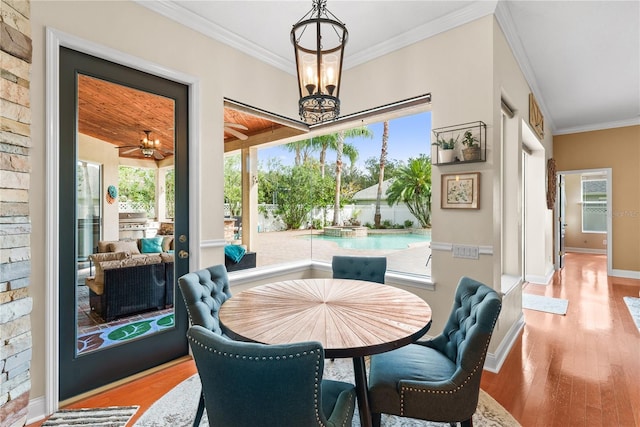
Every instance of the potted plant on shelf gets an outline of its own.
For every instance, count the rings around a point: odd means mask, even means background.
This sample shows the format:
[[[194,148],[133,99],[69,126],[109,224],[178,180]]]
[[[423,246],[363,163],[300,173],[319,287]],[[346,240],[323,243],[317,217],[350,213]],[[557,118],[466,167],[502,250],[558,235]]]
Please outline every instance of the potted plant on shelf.
[[[454,149],[459,139],[459,135],[455,139],[452,137],[448,138],[437,136],[436,141],[432,145],[438,146],[438,155],[439,163],[449,163],[453,162],[455,158],[454,153],[455,153]]]
[[[479,143],[477,138],[473,135],[471,131],[466,131],[463,138],[462,143],[466,148],[462,150],[464,162],[465,161],[479,160],[481,156],[481,152]]]

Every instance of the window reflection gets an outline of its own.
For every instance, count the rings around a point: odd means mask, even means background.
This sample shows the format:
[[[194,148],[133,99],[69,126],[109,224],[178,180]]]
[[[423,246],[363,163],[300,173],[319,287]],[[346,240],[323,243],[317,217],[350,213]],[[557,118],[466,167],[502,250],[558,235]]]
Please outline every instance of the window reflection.
[[[175,290],[173,227],[175,207],[174,140],[174,100],[83,75],[78,76],[78,159],[76,173],[77,191],[77,284],[76,288],[77,310],[77,354],[82,355],[114,345],[119,345],[174,327],[173,305]],[[143,142],[151,136],[154,140],[151,152]],[[125,114],[121,105],[129,106]]]

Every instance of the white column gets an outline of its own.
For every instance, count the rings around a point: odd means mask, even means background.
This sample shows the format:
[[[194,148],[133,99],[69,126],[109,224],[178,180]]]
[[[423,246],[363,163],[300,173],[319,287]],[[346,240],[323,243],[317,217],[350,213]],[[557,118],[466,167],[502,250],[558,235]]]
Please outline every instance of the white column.
[[[258,171],[257,162],[258,164],[257,148],[243,148],[241,151],[241,157],[242,189],[242,243],[246,246],[248,250],[252,250],[252,242],[256,242],[257,238],[258,216],[258,180],[257,175]]]

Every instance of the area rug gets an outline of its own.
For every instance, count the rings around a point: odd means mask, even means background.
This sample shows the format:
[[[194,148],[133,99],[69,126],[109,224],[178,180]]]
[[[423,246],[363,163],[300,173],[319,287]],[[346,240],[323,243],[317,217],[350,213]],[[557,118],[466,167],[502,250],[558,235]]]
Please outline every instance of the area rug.
[[[623,297],[625,303],[639,331],[640,331],[640,298],[631,297],[625,296],[627,297]]]
[[[555,298],[523,293],[522,296],[522,300],[523,308],[538,311],[562,315],[566,315],[568,304],[568,300],[565,299]]]
[[[197,374],[180,383],[151,406],[135,424],[134,427],[162,427],[166,426],[187,427],[192,425],[196,410],[201,388],[199,378]],[[504,408],[486,393],[481,390],[478,406],[473,418],[473,426],[478,427],[516,427],[521,426]],[[350,359],[337,359],[333,361],[326,360],[323,378],[345,381],[353,383],[353,365]],[[448,427],[449,423],[436,423],[392,416],[382,415],[382,427]],[[352,427],[360,426],[357,407]],[[208,426],[206,411],[200,427]]]
[[[76,409],[61,410],[55,413],[46,421],[41,425],[44,427],[87,426],[98,427],[125,427],[128,422],[138,410],[139,406],[126,406],[122,407],[115,407]]]
[[[120,344],[124,341],[154,333],[167,328],[172,328],[174,325],[174,313],[169,314],[163,313],[160,315],[124,324],[117,325],[97,331],[79,335],[77,339],[78,355],[116,344]]]

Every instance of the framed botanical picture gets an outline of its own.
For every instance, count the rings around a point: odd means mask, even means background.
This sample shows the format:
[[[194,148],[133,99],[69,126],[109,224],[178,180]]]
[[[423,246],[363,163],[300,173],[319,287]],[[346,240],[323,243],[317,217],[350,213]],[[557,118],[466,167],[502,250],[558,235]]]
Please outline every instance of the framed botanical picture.
[[[480,173],[475,172],[473,173],[451,174],[443,174],[441,177],[442,182],[441,203],[441,208],[464,209],[479,209],[480,205],[479,190],[480,192]]]

